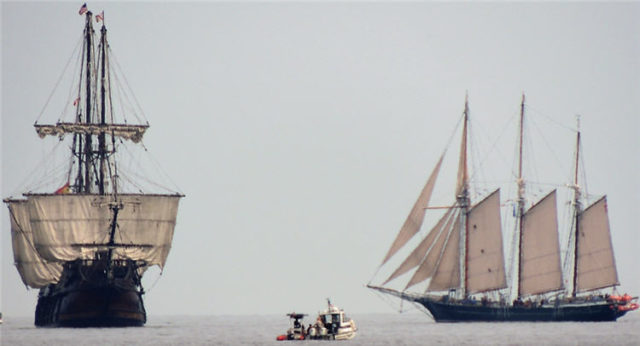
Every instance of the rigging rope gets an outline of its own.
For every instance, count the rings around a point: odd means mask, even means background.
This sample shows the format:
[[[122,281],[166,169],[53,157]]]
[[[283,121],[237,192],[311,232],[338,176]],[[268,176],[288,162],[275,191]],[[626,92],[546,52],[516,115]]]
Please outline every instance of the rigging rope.
[[[43,185],[35,185],[35,182],[30,182],[31,178],[32,180],[36,174],[36,173],[41,172],[45,165],[49,160],[52,155],[51,154],[56,151],[58,147],[63,141],[58,141],[54,147],[45,155],[43,157],[37,164],[35,169],[30,172],[21,182],[17,187],[10,195],[15,195],[18,191],[22,191],[26,190],[28,191],[33,190]],[[27,184],[33,184],[29,189]]]
[[[122,72],[122,77],[128,89],[128,91],[131,95],[133,99],[145,122],[148,124],[148,122],[147,118],[134,93],[133,92],[125,75]],[[123,71],[120,65],[116,56],[109,47],[109,54],[113,59],[116,65],[118,71]],[[142,122],[142,121],[134,111],[134,115],[138,121]],[[118,76],[117,75],[114,71],[114,76]]]
[[[78,48],[83,39],[82,35],[79,40],[75,47],[64,68],[54,87],[46,101],[40,113],[35,122],[37,124],[38,120],[39,121],[48,105],[52,97],[64,76],[68,67]]]
[[[165,177],[166,178],[170,181],[170,183],[174,185],[174,189],[181,194],[184,194],[179,188],[177,185],[166,172],[162,167],[159,162],[154,156],[146,147],[142,141],[141,142],[142,146],[150,157],[152,161]],[[164,187],[165,189],[170,191],[168,187]]]
[[[508,162],[507,160],[500,150],[496,149],[498,146],[499,141],[500,141],[515,118],[513,117],[509,117],[509,121],[504,125],[499,134],[495,139],[493,143],[490,147],[488,151],[486,151],[483,157],[479,160],[479,164],[480,168],[477,170],[481,171],[484,163],[487,159],[490,153],[494,152],[494,150],[499,154],[499,158],[506,164]],[[476,170],[474,169],[469,180],[476,179]],[[492,136],[488,136],[484,129],[480,126],[479,128],[483,131],[482,133],[486,138],[490,138]],[[478,125],[474,123],[474,130]],[[515,177],[518,174],[513,173]]]
[[[169,180],[170,183],[174,185],[173,189],[163,185],[148,178],[143,166],[140,164],[141,160],[134,157],[135,156],[128,146],[123,145],[124,149],[118,152],[130,157],[130,163],[136,163],[137,170],[129,171],[123,165],[119,165],[119,173],[125,173],[124,178],[128,174],[136,177],[151,185],[171,193],[177,193],[183,194],[172,179],[160,165],[148,149],[147,149],[142,142],[141,145],[144,150],[146,155],[150,160],[152,164],[156,166],[156,171],[164,175],[164,178]],[[142,186],[134,183],[127,177],[128,181],[142,192]]]
[[[58,119],[58,122],[61,122],[62,119],[67,112],[69,105],[69,100],[71,100],[75,87],[75,86],[74,82],[70,83],[69,92],[67,98],[67,102],[65,102],[65,106],[63,110]],[[80,66],[82,61],[82,58],[83,54],[81,53],[77,55],[77,58],[75,66]],[[79,70],[81,74],[83,69],[74,69],[75,72],[73,74],[72,81],[75,81],[78,71]],[[76,105],[74,101],[74,103],[72,103],[74,107],[80,107],[79,101]],[[78,93],[78,100],[80,96]]]
[[[116,94],[116,98],[119,102],[120,108],[121,114],[122,112],[123,121],[126,125],[127,121],[125,115],[127,112],[125,109],[125,102],[127,105],[131,105],[131,101],[128,99],[127,94],[122,92],[123,86],[118,77],[118,75],[114,70],[113,74],[117,87],[115,88],[117,93]],[[126,107],[131,109],[131,112],[134,116],[140,123],[142,122],[138,116],[134,108],[132,107]]]
[[[576,132],[577,132],[575,128],[567,126],[557,121],[552,117],[547,115],[542,111],[533,107],[528,104],[526,105],[528,109],[532,110],[535,112],[541,115],[551,122],[557,125],[558,126],[575,133]]]
[[[163,270],[161,269],[155,280],[149,289],[144,291],[147,293],[151,292],[159,281],[159,280],[163,273]]]

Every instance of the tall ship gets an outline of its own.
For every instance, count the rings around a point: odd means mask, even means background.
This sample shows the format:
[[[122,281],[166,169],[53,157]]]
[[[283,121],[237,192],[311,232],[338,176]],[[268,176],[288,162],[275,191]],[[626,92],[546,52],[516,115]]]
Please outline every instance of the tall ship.
[[[148,123],[134,124],[125,119],[134,102],[116,89],[127,81],[113,69],[114,62],[108,42],[103,12],[94,17],[85,4],[78,13],[84,17],[84,33],[76,48],[78,68],[73,71],[71,93],[67,105],[56,124],[35,124],[36,133],[42,138],[52,135],[57,147],[64,147],[63,163],[50,170],[40,169],[36,174],[45,172],[45,176],[35,182],[34,187],[21,195],[4,199],[9,211],[15,265],[25,286],[39,290],[35,314],[35,326],[89,327],[142,326],[146,321],[146,312],[143,300],[142,276],[152,266],[164,267],[172,242],[179,201],[185,195],[161,187],[154,192],[145,176],[137,177],[139,170],[125,170],[125,161],[137,163],[138,157],[123,158],[132,153],[131,147],[141,146]],[[101,25],[98,35],[94,30],[94,20]]]
[[[617,294],[619,282],[611,239],[606,196],[589,201],[579,179],[581,141],[579,123],[575,143],[575,155],[572,159],[572,181],[564,185],[569,188],[567,202],[569,209],[566,236],[568,246],[561,248],[557,213],[558,189],[546,190],[544,197],[531,201],[527,200],[528,182],[523,173],[523,156],[525,140],[525,98],[523,94],[519,115],[516,167],[513,171],[516,197],[502,202],[500,188],[493,188],[475,200],[470,197],[469,147],[469,107],[466,99],[463,115],[461,140],[453,202],[444,206],[434,206],[429,203],[447,149],[439,159],[404,224],[367,287],[377,292],[397,297],[414,304],[429,314],[438,322],[483,321],[614,321],[628,312],[638,309],[637,297]],[[372,283],[381,270],[421,229],[428,211],[432,213],[439,210],[443,215],[433,220],[433,225],[421,241],[413,240],[417,245],[413,251],[407,250],[408,255],[394,271],[391,267],[381,284]],[[500,208],[505,205],[511,207],[504,219],[511,218],[513,240],[509,247],[503,244],[503,217]],[[403,288],[391,288],[400,276],[411,277]],[[417,285],[426,286],[423,290],[413,290]],[[505,256],[505,248],[510,248],[510,256]]]

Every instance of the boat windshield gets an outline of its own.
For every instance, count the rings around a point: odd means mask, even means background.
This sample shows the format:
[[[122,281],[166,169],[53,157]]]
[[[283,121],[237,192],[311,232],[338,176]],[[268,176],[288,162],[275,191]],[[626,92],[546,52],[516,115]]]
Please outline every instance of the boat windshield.
[[[338,314],[327,314],[323,316],[324,318],[324,323],[327,324],[336,323],[340,323],[340,315]]]

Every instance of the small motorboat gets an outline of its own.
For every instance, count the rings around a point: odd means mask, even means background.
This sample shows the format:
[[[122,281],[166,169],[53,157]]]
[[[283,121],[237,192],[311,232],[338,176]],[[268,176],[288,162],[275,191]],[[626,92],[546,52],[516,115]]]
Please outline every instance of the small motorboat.
[[[306,337],[306,333],[305,329],[304,324],[300,322],[307,314],[301,314],[293,312],[286,315],[293,320],[293,326],[287,330],[286,334],[280,335],[276,338],[278,341],[289,340],[305,340]]]
[[[286,334],[279,335],[276,340],[303,340],[307,339],[316,340],[348,340],[354,338],[357,332],[357,328],[355,322],[346,316],[343,310],[334,305],[327,299],[329,308],[319,313],[315,323],[311,325],[305,330],[304,323],[300,322],[306,314],[301,314],[293,313],[287,314],[293,321],[293,327],[288,329]]]

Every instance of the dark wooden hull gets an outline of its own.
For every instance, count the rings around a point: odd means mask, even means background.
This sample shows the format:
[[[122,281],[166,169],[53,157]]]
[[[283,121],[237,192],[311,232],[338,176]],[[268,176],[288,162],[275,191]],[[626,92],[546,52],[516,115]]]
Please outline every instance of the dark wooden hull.
[[[117,268],[109,267],[112,275],[106,275],[105,262],[100,263],[75,261],[70,263],[65,267],[62,280],[58,284],[50,285],[40,290],[35,315],[35,325],[41,327],[119,327],[142,326],[146,323],[146,313],[142,297],[143,292],[136,271],[136,266],[132,263],[121,263]]]
[[[35,325],[43,327],[109,327],[142,326],[146,321],[146,314],[140,293],[133,291],[124,291],[116,287],[104,287],[73,291],[45,296],[39,296],[37,304],[35,318]]]
[[[474,321],[493,322],[527,321],[534,322],[581,321],[597,322],[602,321],[613,321],[624,315],[627,311],[620,311],[616,305],[605,301],[572,303],[568,302],[556,305],[531,307],[519,306],[487,306],[480,303],[472,304],[466,304],[437,301],[428,297],[422,297],[414,300],[427,308],[437,322],[470,322]]]

